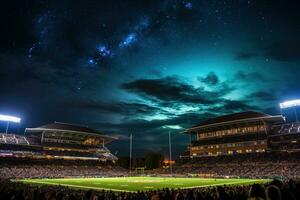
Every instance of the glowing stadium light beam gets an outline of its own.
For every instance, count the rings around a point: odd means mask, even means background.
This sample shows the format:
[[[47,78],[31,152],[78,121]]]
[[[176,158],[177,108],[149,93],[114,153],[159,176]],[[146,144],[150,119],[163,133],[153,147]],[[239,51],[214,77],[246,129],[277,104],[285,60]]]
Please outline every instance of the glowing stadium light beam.
[[[298,106],[300,106],[300,99],[295,100],[287,101],[280,103],[280,108],[282,109]]]
[[[296,122],[298,122],[298,115],[295,107],[298,106],[300,106],[300,99],[295,99],[297,100],[292,100],[283,102],[278,105],[280,105],[280,109],[284,109],[294,107],[294,111]]]
[[[14,116],[4,115],[0,114],[0,121],[12,122],[16,123],[20,123],[21,122],[21,118],[16,117]]]

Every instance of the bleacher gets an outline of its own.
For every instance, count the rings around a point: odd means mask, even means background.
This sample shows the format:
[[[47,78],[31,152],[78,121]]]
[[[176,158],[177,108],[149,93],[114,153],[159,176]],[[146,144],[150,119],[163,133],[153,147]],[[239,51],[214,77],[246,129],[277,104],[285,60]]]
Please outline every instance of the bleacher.
[[[299,134],[300,132],[300,123],[288,123],[290,124],[277,125],[272,127],[271,130],[271,134],[270,134],[271,136],[275,135],[279,135],[294,134]]]
[[[25,145],[29,145],[29,143],[25,136],[24,136],[13,134],[0,133],[0,143],[5,144],[10,144]]]

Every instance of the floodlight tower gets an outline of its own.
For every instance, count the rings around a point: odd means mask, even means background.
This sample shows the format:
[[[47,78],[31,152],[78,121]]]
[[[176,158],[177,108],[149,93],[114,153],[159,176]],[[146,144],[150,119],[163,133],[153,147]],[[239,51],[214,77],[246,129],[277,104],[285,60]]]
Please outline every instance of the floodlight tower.
[[[7,122],[6,127],[6,134],[8,133],[8,129],[9,129],[10,122],[16,123],[20,123],[21,121],[22,120],[18,117],[13,116],[5,115],[0,114],[0,121],[4,121]]]
[[[283,102],[279,104],[281,111],[282,114],[282,110],[285,109],[289,108],[293,108],[294,113],[296,121],[296,122],[300,122],[298,121],[298,117],[296,107],[300,106],[300,99],[295,99],[297,100],[292,100]]]
[[[171,133],[170,130],[168,136],[169,134],[169,160],[170,172],[171,178],[173,176],[172,165],[172,148],[171,137]]]
[[[129,151],[130,156],[129,160],[130,158],[129,163],[129,172],[131,177],[132,170],[131,172],[132,166],[132,134],[130,134],[130,145],[129,149],[130,153]]]

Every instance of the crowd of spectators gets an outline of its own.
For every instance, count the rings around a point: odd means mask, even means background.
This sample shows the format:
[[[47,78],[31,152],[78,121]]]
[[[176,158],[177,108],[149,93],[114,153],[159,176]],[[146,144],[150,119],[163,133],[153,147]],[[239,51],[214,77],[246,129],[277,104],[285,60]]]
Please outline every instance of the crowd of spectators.
[[[173,172],[179,174],[195,174],[211,176],[216,177],[238,177],[261,178],[272,178],[281,177],[287,179],[300,178],[300,153],[289,153],[285,152],[283,153],[262,153],[244,154],[228,156],[206,157],[192,158],[182,159],[178,161],[173,167]],[[168,173],[168,169],[159,171],[161,173]]]
[[[26,137],[24,136],[19,135],[15,134],[12,134],[0,133],[0,143],[7,144],[16,144],[25,145],[29,145],[29,143]]]
[[[112,163],[108,162],[91,161],[75,160],[71,161],[65,160],[57,160],[51,159],[47,160],[43,159],[39,160],[21,159],[2,159],[0,167],[0,179],[23,178],[52,178],[75,177],[99,177],[122,176],[127,176],[128,171]]]
[[[165,189],[153,191],[143,191],[131,193],[127,192],[98,191],[92,190],[83,190],[73,189],[61,186],[41,186],[27,185],[16,182],[2,183],[0,189],[0,197],[4,200],[51,200],[127,200],[295,200],[300,199],[300,185],[294,181],[290,181],[285,183],[275,180],[270,183],[262,185],[260,184],[233,186],[224,186],[200,188],[188,189]]]
[[[289,134],[295,134],[300,133],[300,123],[288,123],[290,124],[276,125],[271,128],[271,131],[272,135]]]
[[[0,166],[0,177],[4,179],[13,178],[53,178],[76,177],[102,177],[119,176],[123,176],[127,174],[122,168],[109,166],[78,166],[74,165],[70,166],[62,165],[24,165],[22,166]]]

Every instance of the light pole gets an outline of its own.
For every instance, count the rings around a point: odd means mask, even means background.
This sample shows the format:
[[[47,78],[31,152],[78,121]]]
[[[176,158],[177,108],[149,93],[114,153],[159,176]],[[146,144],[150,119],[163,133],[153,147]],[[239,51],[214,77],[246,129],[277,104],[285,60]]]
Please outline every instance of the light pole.
[[[6,135],[8,133],[9,125],[9,121],[7,121],[6,128]]]
[[[129,167],[130,177],[131,175],[132,161],[132,134],[130,134],[130,161],[129,165],[130,165]]]
[[[172,167],[172,149],[171,138],[171,134],[169,130],[169,160],[170,168],[170,172],[171,178],[173,176]]]

